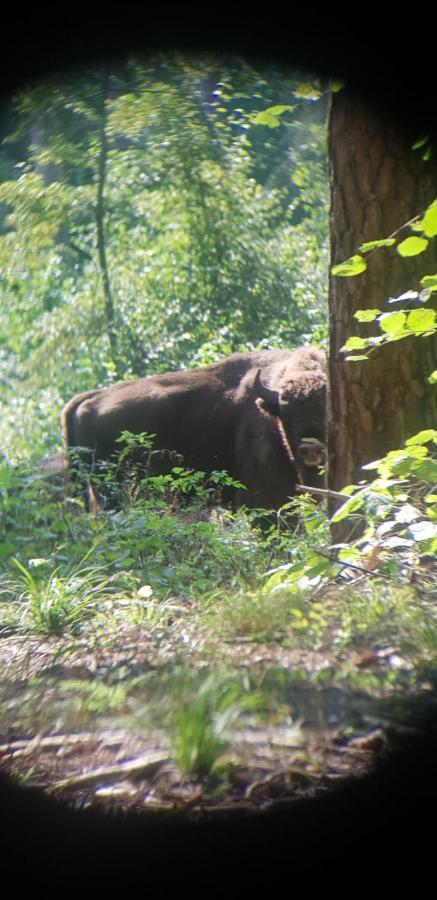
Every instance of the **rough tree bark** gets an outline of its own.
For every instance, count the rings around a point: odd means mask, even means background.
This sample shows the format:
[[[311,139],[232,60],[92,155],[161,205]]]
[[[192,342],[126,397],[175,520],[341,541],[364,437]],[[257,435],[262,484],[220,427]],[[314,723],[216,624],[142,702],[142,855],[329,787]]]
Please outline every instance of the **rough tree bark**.
[[[360,324],[352,317],[357,309],[373,308],[388,311],[403,307],[386,303],[409,289],[418,289],[421,276],[437,272],[435,240],[424,254],[403,260],[394,248],[377,250],[367,257],[368,269],[362,275],[351,277],[330,277],[330,367],[329,486],[334,491],[364,478],[361,466],[403,445],[405,439],[423,428],[437,426],[437,388],[427,383],[427,376],[437,367],[437,337],[409,338],[384,346],[371,353],[368,361],[346,362],[340,349],[353,334],[364,337],[380,333],[374,325]],[[344,90],[332,97],[329,126],[331,214],[331,266],[357,253],[361,243],[389,236],[422,211],[437,197],[436,168],[411,149],[412,142],[398,124],[363,100]]]

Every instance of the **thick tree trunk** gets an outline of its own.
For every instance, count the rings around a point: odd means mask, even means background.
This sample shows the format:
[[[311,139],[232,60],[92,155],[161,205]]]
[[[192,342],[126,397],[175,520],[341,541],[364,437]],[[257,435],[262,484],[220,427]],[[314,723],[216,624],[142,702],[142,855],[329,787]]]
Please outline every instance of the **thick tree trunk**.
[[[423,428],[437,426],[437,388],[427,383],[427,376],[437,367],[437,337],[408,338],[382,347],[371,353],[369,361],[347,362],[340,349],[353,334],[364,337],[380,333],[374,325],[360,324],[352,317],[357,309],[375,308],[385,311],[392,311],[403,306],[386,302],[409,289],[418,289],[421,276],[437,272],[435,240],[424,254],[403,260],[394,248],[377,250],[367,257],[369,269],[361,275],[352,277],[330,277],[330,378],[331,386],[329,444],[329,486],[334,491],[364,478],[361,466],[403,445],[405,439]],[[333,96],[330,113],[329,137],[331,209],[331,265],[337,264],[357,253],[361,243],[389,236],[427,207],[437,196],[436,166],[423,161],[397,124],[345,90]]]

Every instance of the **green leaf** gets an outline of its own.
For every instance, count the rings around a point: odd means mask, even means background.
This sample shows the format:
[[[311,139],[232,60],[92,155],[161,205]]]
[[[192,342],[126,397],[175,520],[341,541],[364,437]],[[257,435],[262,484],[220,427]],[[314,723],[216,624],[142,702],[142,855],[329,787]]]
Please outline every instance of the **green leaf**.
[[[422,549],[428,554],[426,555],[435,556],[437,553],[437,538],[434,538],[433,540],[429,542],[429,545],[424,545],[426,546]]]
[[[384,547],[388,549],[396,549],[407,548],[411,547],[413,542],[397,536],[393,536],[384,541]]]
[[[429,136],[427,135],[422,135],[422,136],[418,138],[412,146],[412,149],[415,150],[422,148],[429,140]]]
[[[367,263],[363,257],[359,255],[354,255],[343,262],[332,267],[331,271],[332,275],[344,277],[359,275],[367,269]]]
[[[355,547],[347,547],[345,548],[341,548],[338,553],[338,558],[341,562],[346,563],[359,563],[362,559],[362,555],[360,551]]]
[[[423,252],[427,249],[429,242],[427,239],[418,237],[409,237],[400,243],[397,248],[397,252],[403,257],[409,257],[417,255]]]
[[[418,510],[409,503],[404,503],[395,515],[395,521],[401,524],[409,524],[419,518],[420,518],[421,514]]]
[[[331,79],[329,83],[329,89],[332,93],[336,93],[342,90],[345,86],[343,81],[341,80],[335,79]]]
[[[277,106],[270,107],[265,111],[274,116],[279,116],[288,111],[290,112],[295,109],[295,105],[275,105]]]
[[[434,484],[437,480],[437,460],[428,458],[422,460],[412,461],[411,468],[415,476],[419,479],[428,483]]]
[[[431,384],[437,384],[437,370],[434,370],[428,378],[428,382]]]
[[[252,125],[259,125],[266,126],[270,128],[274,128],[279,127],[280,123],[280,119],[278,117],[271,115],[268,111],[264,111],[257,114],[250,120]]]
[[[252,125],[263,125],[272,128],[278,127],[281,123],[279,118],[284,112],[293,111],[294,106],[288,105],[277,105],[268,108],[258,113],[254,114],[249,118]]]
[[[429,206],[423,218],[423,229],[426,236],[430,238],[437,235],[437,205],[435,202]]]
[[[402,311],[395,311],[397,312],[385,313],[380,316],[379,321],[380,326],[383,332],[390,334],[396,334],[404,331],[407,319],[407,315]]]
[[[364,354],[359,354],[357,355],[352,355],[347,357],[347,362],[368,360],[368,356]]]
[[[417,221],[412,221],[410,225],[410,229],[413,233],[417,233],[422,234],[423,232],[423,225],[421,220],[415,220]]]
[[[433,429],[427,429],[419,432],[411,437],[405,441],[405,446],[413,446],[417,444],[421,445],[428,442],[432,440],[437,442],[437,430]]]
[[[299,83],[293,92],[294,96],[298,98],[310,100],[315,100],[319,99],[321,95],[321,91],[314,85],[307,83]]]
[[[437,272],[436,274],[424,276],[420,282],[424,287],[431,291],[437,291]]]
[[[381,313],[381,311],[376,309],[370,309],[366,310],[358,310],[354,313],[354,317],[360,322],[371,322],[375,320]]]
[[[407,322],[409,328],[416,334],[422,334],[429,331],[433,331],[436,326],[436,314],[434,310],[427,308],[429,309],[419,309],[411,311],[408,315]]]
[[[361,244],[359,248],[360,252],[365,253],[371,251],[376,248],[393,246],[397,241],[393,238],[389,238],[385,239],[380,239],[368,242]]]
[[[365,489],[355,494],[344,503],[336,513],[332,516],[331,521],[333,524],[341,521],[351,514],[359,509],[363,506],[364,501]]]
[[[354,337],[350,337],[340,350],[343,352],[347,352],[350,350],[359,350],[367,348],[367,340],[364,338]]]

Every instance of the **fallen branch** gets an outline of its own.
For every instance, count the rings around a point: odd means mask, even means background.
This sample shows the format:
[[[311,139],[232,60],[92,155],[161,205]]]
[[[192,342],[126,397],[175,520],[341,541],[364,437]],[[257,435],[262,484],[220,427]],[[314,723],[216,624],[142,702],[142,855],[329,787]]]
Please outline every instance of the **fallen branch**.
[[[6,744],[0,745],[0,754],[16,756],[21,755],[29,755],[35,750],[40,748],[48,750],[53,749],[58,749],[65,746],[94,742],[96,741],[96,735],[92,733],[81,733],[83,734],[57,735],[44,737],[37,735],[28,740],[22,739]]]
[[[102,767],[55,783],[50,786],[54,789],[65,789],[89,785],[101,781],[116,780],[131,775],[150,775],[164,763],[168,762],[170,758],[167,752],[159,751],[158,752],[146,754],[128,762],[113,766]]]

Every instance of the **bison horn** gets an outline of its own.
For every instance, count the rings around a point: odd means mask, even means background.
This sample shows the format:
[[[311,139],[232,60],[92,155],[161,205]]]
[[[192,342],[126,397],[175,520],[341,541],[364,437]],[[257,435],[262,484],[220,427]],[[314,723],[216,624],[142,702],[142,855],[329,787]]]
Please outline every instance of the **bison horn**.
[[[275,415],[279,415],[280,409],[280,396],[279,392],[267,387],[262,381],[260,375],[260,370],[258,369],[255,376],[254,385],[255,390],[259,398],[261,398],[263,407],[273,414]]]

